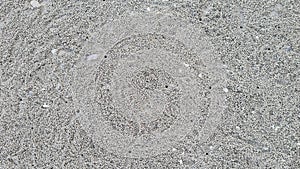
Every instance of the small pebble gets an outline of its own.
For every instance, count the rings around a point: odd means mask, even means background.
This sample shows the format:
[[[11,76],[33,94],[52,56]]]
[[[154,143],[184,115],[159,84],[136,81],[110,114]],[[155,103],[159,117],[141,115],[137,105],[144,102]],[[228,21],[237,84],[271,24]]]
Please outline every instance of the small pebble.
[[[286,51],[288,52],[292,51],[292,47],[291,46],[287,46]]]
[[[198,76],[198,77],[202,78],[203,76],[201,72]]]
[[[262,148],[264,151],[268,151],[270,149],[268,147],[264,147]]]
[[[41,106],[44,108],[49,108],[50,106],[45,104]]]
[[[52,49],[51,52],[53,55],[56,55],[58,51],[58,49]]]
[[[190,65],[186,63],[183,63],[185,67],[189,67]]]
[[[33,0],[29,3],[33,6],[31,7],[37,8],[41,6],[41,5],[38,1],[34,0]]]
[[[223,90],[226,94],[229,90],[227,88],[223,88]]]
[[[274,129],[277,133],[278,129],[280,129],[279,125],[278,127],[277,125]]]
[[[28,94],[29,97],[33,96],[33,92],[31,91],[29,91]]]

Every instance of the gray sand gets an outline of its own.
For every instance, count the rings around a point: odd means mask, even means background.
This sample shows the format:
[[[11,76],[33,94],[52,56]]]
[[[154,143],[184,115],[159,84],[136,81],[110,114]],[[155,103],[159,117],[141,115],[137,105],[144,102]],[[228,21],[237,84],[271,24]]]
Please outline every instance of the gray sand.
[[[52,168],[123,169],[129,168],[136,169],[154,168],[187,169],[233,168],[244,169],[296,169],[300,168],[300,15],[300,2],[296,0],[263,1],[259,0],[244,2],[237,1],[223,2],[214,1],[160,0],[147,1],[143,0],[72,0],[68,1],[48,0],[0,1],[0,169]]]

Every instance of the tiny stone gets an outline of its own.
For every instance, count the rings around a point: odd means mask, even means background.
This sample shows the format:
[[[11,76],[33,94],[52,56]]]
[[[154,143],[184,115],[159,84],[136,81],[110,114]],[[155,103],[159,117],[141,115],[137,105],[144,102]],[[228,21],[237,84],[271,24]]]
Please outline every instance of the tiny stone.
[[[29,3],[33,6],[31,7],[37,8],[41,6],[39,2],[35,0],[33,0]]]
[[[292,51],[292,47],[291,46],[287,46],[286,51],[288,52]]]
[[[202,78],[203,76],[201,72],[198,76],[198,77]]]
[[[277,126],[275,127],[275,131],[279,131],[277,130],[281,127]]]
[[[226,94],[229,90],[227,88],[223,88],[223,90]]]
[[[45,108],[49,108],[50,106],[45,104],[41,107]]]
[[[270,149],[268,147],[264,147],[262,148],[264,151],[268,151]]]
[[[183,63],[185,67],[189,67],[190,65],[186,63]]]
[[[33,92],[31,91],[28,92],[29,97],[31,97],[33,94]]]
[[[56,55],[58,51],[58,49],[52,49],[51,52],[53,55]]]

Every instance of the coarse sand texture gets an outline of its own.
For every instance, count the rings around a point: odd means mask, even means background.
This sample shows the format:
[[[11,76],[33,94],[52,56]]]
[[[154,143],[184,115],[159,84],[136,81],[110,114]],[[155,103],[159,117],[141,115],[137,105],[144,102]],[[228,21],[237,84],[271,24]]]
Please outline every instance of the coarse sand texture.
[[[300,0],[279,0],[275,1],[263,0],[244,1],[170,0],[71,0],[67,1],[51,0],[0,0],[0,169],[177,169],[300,169],[300,12]]]

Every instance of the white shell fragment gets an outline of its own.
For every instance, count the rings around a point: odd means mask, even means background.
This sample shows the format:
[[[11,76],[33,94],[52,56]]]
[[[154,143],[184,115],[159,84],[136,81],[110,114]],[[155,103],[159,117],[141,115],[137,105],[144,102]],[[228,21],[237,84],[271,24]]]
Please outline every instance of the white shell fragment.
[[[86,58],[87,61],[95,60],[100,56],[97,54],[90,54],[92,55],[88,55]]]
[[[50,106],[46,104],[42,105],[42,108],[49,108]]]

